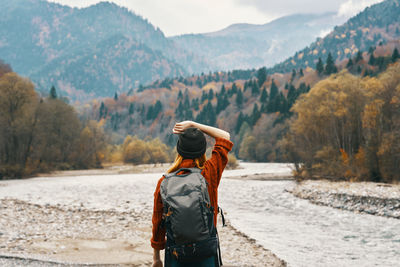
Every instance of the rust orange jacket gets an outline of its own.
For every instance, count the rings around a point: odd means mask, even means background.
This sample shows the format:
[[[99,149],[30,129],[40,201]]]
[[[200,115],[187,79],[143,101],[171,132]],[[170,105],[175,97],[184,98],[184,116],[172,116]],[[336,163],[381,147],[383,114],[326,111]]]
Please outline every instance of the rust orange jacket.
[[[211,158],[207,160],[202,171],[202,174],[208,182],[208,188],[211,204],[214,208],[214,223],[216,226],[218,210],[218,187],[221,179],[222,173],[228,161],[228,153],[232,148],[233,144],[231,141],[221,138],[215,138],[215,144],[213,149]],[[163,205],[160,193],[160,186],[164,176],[158,181],[154,195],[154,206],[152,220],[152,231],[151,246],[156,249],[161,250],[165,248],[166,238],[165,228],[161,227],[162,216],[163,212]],[[195,166],[193,159],[184,159],[179,168],[189,168]]]

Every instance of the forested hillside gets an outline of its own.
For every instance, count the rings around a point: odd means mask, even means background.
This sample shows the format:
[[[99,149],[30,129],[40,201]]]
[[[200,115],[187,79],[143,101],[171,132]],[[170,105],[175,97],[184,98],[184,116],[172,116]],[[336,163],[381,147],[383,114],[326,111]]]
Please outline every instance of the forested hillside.
[[[332,61],[321,62],[323,72],[311,69],[294,71],[286,74],[279,74],[267,75],[266,67],[253,71],[217,72],[184,78],[170,79],[161,80],[140,89],[126,94],[116,95],[112,98],[92,101],[90,106],[81,107],[82,114],[88,118],[100,121],[104,124],[108,132],[113,132],[113,143],[121,143],[127,135],[134,135],[142,139],[149,137],[158,137],[167,144],[174,146],[175,140],[171,130],[175,122],[183,120],[193,120],[212,125],[216,125],[230,131],[235,145],[234,151],[239,158],[255,161],[280,161],[287,160],[286,154],[278,144],[287,130],[287,121],[293,114],[292,108],[299,96],[306,93],[318,82],[347,67],[352,74],[359,76],[373,76],[380,73],[399,58],[398,49],[390,51],[388,46],[381,46],[369,52],[360,53],[351,59],[355,63],[349,64],[349,59],[337,64]],[[384,62],[382,66],[368,64],[373,54],[378,62]]]
[[[173,41],[167,39],[162,32],[147,21],[124,8],[105,1],[83,9],[72,8],[41,0],[18,0],[12,1],[0,0],[0,57],[11,65],[17,72],[32,78],[38,89],[45,91],[53,85],[73,99],[87,99],[94,96],[111,96],[110,92],[123,91],[157,79],[171,76],[182,75],[207,69],[204,60],[184,51],[177,46]]]
[[[343,25],[335,27],[335,29],[324,38],[320,38],[307,47],[286,60],[270,69],[268,73],[281,72],[288,72],[293,69],[306,68],[308,67],[315,68],[319,58],[326,60],[330,52],[334,60],[339,61],[354,56],[360,51],[368,51],[369,47],[374,47],[391,42],[400,38],[400,0],[387,0],[367,8],[362,12],[352,18]]]

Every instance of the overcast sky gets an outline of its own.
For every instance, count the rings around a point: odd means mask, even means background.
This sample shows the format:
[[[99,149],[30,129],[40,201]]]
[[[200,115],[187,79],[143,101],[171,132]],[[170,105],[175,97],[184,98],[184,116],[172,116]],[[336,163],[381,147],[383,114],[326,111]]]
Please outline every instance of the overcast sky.
[[[271,0],[108,0],[135,12],[137,14],[147,19],[155,26],[161,29],[166,36],[178,35],[188,33],[200,33],[217,31],[235,23],[241,23],[264,24],[281,16],[298,13],[313,13],[336,12],[341,16],[351,17],[370,5],[384,1],[382,0]],[[75,7],[85,7],[102,1],[99,0],[50,0],[48,1],[55,2]]]

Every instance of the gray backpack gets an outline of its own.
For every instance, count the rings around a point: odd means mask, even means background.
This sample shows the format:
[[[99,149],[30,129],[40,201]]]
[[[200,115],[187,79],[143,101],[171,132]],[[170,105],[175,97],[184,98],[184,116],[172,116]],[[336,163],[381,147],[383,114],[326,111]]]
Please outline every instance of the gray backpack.
[[[201,170],[197,168],[184,168],[172,173],[165,175],[161,185],[160,192],[164,208],[163,215],[163,222],[166,229],[167,239],[166,252],[175,259],[180,262],[189,262],[200,261],[209,257],[214,256],[220,257],[218,240],[216,229],[213,222],[214,210],[211,205],[205,178],[201,174]],[[184,174],[178,175],[183,170]]]

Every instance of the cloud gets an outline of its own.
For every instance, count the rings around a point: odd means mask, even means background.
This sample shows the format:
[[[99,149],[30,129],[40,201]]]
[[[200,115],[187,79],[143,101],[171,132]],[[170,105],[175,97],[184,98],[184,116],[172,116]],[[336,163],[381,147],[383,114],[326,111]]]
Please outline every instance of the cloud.
[[[237,3],[243,6],[253,6],[255,7],[264,13],[270,15],[285,15],[299,13],[315,13],[336,12],[342,3],[346,2],[348,0],[301,0],[303,1],[295,0],[278,0],[280,1],[272,0],[233,0]]]
[[[363,10],[367,7],[372,5],[378,3],[382,2],[384,0],[358,0],[354,1],[355,0],[349,0],[344,3],[340,5],[338,12],[339,17],[340,16],[347,17],[351,17],[357,14]]]

